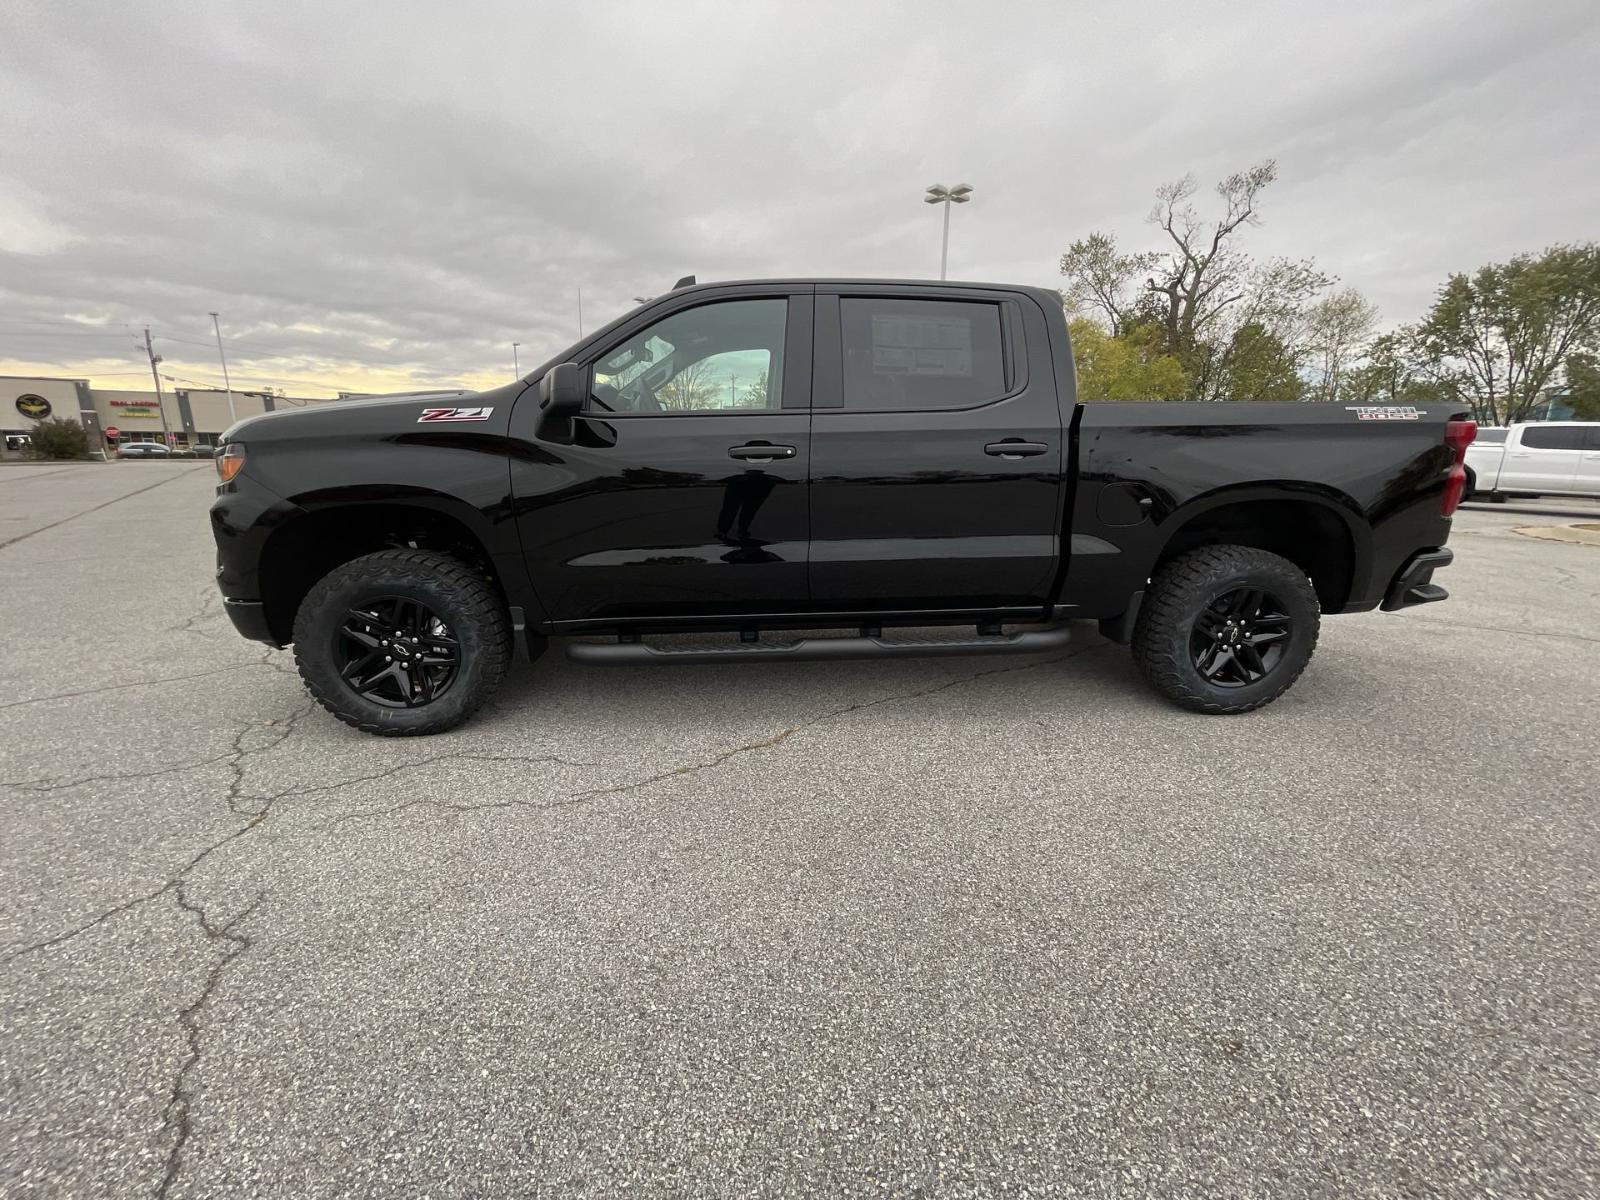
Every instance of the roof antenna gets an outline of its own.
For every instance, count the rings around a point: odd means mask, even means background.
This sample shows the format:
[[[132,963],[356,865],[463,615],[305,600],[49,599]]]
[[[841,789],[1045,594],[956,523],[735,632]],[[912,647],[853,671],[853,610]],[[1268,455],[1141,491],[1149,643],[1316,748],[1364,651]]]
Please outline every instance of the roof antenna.
[[[697,278],[693,275],[687,275],[678,280],[674,285],[672,290],[676,290],[687,287],[695,286]]]

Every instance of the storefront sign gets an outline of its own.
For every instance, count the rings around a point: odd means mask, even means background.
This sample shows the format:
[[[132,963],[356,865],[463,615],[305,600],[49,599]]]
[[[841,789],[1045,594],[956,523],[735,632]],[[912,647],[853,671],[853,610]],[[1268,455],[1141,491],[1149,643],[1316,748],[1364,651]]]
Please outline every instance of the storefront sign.
[[[50,402],[41,396],[26,393],[15,400],[15,408],[22,415],[31,419],[42,419],[50,416],[52,409]]]
[[[137,405],[125,402],[118,402],[114,401],[110,403],[119,405],[122,417],[145,418],[153,418],[159,416],[159,410],[153,406],[147,405]]]

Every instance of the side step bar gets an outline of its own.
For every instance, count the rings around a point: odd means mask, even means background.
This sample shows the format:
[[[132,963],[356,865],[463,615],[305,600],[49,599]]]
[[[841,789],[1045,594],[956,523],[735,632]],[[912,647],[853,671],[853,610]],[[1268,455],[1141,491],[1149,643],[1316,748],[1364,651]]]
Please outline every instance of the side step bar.
[[[720,647],[660,648],[637,642],[568,642],[566,655],[574,661],[595,665],[707,663],[738,661],[810,661],[1039,653],[1062,648],[1070,643],[1071,629],[1064,625],[1040,630],[980,636],[957,640],[887,641],[879,637],[806,638],[791,642],[746,642]]]

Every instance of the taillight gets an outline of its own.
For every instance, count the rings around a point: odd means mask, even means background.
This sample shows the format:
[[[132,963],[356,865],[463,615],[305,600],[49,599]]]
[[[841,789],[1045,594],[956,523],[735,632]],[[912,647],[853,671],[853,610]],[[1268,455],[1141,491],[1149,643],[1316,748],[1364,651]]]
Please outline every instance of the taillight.
[[[1442,513],[1446,516],[1452,515],[1459,505],[1464,495],[1467,478],[1464,463],[1467,450],[1476,437],[1477,423],[1469,419],[1454,419],[1447,422],[1444,438],[1446,446],[1452,451],[1453,460],[1448,473],[1442,501]]]
[[[240,443],[229,443],[214,459],[219,478],[223,483],[231,482],[241,470],[245,462],[245,446]]]

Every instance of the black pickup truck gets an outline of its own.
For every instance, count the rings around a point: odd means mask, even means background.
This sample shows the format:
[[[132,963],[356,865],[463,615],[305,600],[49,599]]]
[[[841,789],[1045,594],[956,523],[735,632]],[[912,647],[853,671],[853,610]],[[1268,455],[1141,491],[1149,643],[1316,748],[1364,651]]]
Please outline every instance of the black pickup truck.
[[[1200,713],[1240,713],[1268,703],[1292,685],[1313,654],[1321,615],[1398,608],[1446,598],[1431,574],[1452,560],[1446,544],[1475,424],[1453,409],[1302,404],[1078,403],[1071,345],[1058,296],[1037,288],[951,283],[815,280],[695,284],[688,279],[508,386],[465,397],[344,402],[251,418],[227,431],[212,516],[225,609],[243,635],[294,651],[309,691],[341,721],[380,735],[434,734],[464,721],[499,685],[519,638],[534,658],[559,634],[576,661],[627,664],[1047,652],[1067,643],[1071,619],[1097,619],[1102,635],[1130,645],[1141,672],[1166,697]],[[726,645],[650,644],[650,634],[725,631]]]

